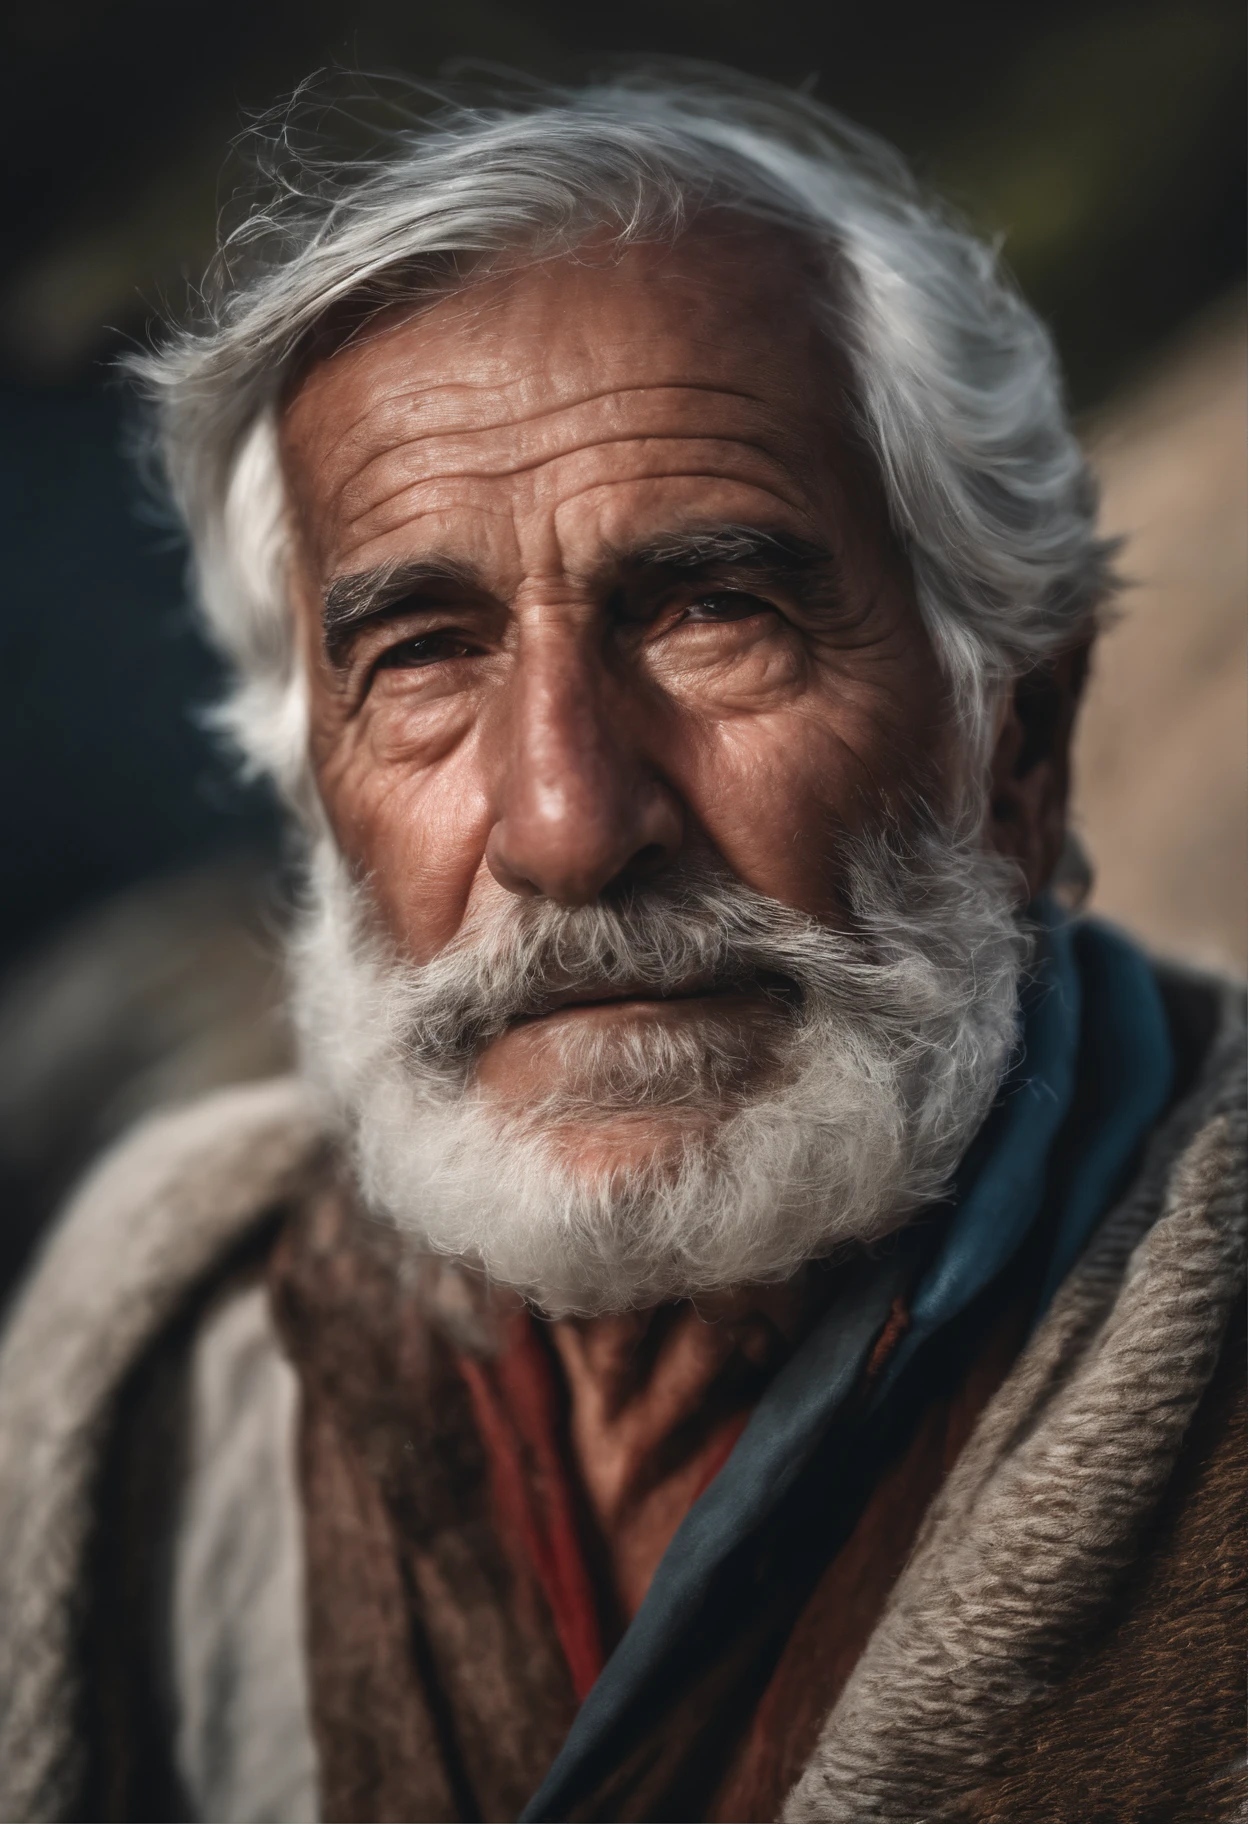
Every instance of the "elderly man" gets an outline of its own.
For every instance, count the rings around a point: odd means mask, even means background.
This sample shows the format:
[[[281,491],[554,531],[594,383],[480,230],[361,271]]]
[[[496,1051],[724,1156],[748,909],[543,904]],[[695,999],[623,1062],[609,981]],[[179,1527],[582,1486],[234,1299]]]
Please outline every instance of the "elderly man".
[[[1069,740],[1088,651],[1113,580],[1045,333],[976,242],[920,200],[890,154],[807,100],[726,80],[717,88],[632,80],[402,130],[370,163],[324,166],[260,207],[227,247],[200,319],[141,363],[209,624],[238,670],[228,726],[287,794],[309,857],[291,954],[301,1071],[152,1120],[99,1166],[60,1222],[15,1306],[0,1359],[0,1808],[6,1818],[1052,1820],[1231,1817],[1240,1803],[1239,1313],[1243,1290],[1242,1019],[1233,988],[1148,962],[1123,938],[1062,908]]]

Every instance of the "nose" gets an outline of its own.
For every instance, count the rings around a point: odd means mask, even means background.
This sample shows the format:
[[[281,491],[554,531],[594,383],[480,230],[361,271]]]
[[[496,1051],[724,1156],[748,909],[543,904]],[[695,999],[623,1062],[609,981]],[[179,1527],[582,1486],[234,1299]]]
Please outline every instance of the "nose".
[[[643,710],[610,675],[604,656],[594,649],[592,634],[557,628],[531,641],[517,661],[507,741],[503,751],[499,812],[486,844],[486,862],[499,885],[523,897],[543,896],[568,906],[592,903],[613,880],[655,873],[677,854],[683,838],[683,816],[676,795],[644,758],[642,734]]]

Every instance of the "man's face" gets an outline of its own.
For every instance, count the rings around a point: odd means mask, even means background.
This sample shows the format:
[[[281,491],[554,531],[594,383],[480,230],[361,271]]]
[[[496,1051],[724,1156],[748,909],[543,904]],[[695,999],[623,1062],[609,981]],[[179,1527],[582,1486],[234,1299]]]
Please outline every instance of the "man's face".
[[[311,686],[311,752],[316,782],[337,841],[403,956],[422,964],[508,895],[587,905],[621,885],[707,859],[762,894],[833,924],[844,920],[843,843],[921,798],[934,803],[955,762],[949,701],[876,489],[843,432],[843,384],[814,324],[797,255],[761,233],[551,264],[487,280],[408,319],[398,311],[303,378],[284,415],[283,448],[300,543],[295,593]],[[478,1058],[477,1083],[502,1104],[526,1105],[558,1087],[574,1031],[626,1047],[641,1026],[716,1022],[759,1031],[758,1070],[766,1069],[767,997],[709,995],[694,981],[688,994],[578,1003],[511,1025]],[[677,1109],[586,1135],[600,1163],[660,1145]]]

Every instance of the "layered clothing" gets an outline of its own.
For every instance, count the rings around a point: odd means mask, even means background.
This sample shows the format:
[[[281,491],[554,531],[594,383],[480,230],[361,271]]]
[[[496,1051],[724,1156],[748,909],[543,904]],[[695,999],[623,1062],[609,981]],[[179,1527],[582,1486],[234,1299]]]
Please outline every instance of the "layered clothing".
[[[1242,1555],[1243,1017],[1236,989],[1150,965],[1112,932],[1055,925],[1026,1009],[1023,1049],[947,1200],[874,1250],[833,1264],[808,1331],[750,1397],[718,1468],[689,1508],[630,1623],[612,1614],[566,1431],[567,1391],[540,1321],[480,1297],[456,1274],[413,1267],[394,1237],[363,1219],[311,1095],[295,1080],[240,1089],[152,1123],[101,1165],[55,1232],[9,1323],[0,1363],[0,1811],[15,1817],[1029,1819],[1234,1816],[1240,1801],[1239,1653],[1245,1595]]]

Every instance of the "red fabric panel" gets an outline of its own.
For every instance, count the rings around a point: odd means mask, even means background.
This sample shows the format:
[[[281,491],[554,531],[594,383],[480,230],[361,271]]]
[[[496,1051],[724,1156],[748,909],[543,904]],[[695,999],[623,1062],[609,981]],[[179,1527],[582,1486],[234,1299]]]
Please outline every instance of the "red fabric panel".
[[[569,1668],[578,1700],[582,1702],[603,1668],[604,1652],[599,1608],[584,1546],[576,1491],[563,1446],[563,1398],[556,1368],[526,1313],[512,1320],[502,1351],[488,1361],[460,1354],[457,1364],[470,1392],[479,1433],[488,1454],[500,1530],[520,1550],[541,1583]]]

